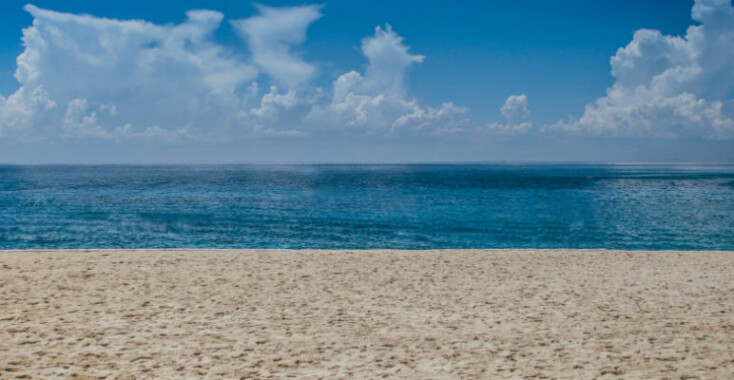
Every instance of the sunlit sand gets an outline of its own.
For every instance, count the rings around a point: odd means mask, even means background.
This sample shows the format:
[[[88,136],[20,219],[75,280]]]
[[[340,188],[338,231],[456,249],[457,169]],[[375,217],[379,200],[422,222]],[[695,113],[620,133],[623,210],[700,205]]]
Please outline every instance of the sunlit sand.
[[[0,251],[0,378],[208,378],[395,378],[428,379],[545,377],[552,378],[734,378],[734,252],[652,252],[507,250],[503,251],[168,251]]]

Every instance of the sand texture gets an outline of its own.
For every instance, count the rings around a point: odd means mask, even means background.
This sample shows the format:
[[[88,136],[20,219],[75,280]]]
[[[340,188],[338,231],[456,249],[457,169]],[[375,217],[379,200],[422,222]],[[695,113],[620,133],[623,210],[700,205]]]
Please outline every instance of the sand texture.
[[[146,379],[151,378],[297,378],[403,378],[407,379],[600,378],[734,379],[734,252],[623,252],[601,251],[447,251],[58,251],[54,252],[0,251],[0,378]]]

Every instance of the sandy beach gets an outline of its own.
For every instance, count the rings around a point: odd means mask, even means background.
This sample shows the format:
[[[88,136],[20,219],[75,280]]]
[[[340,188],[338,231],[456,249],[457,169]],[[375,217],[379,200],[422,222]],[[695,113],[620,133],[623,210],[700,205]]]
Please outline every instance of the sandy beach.
[[[129,379],[136,378],[370,378],[442,379],[471,378],[620,378],[715,379],[734,378],[734,252],[641,252],[552,250],[448,251],[107,251],[0,251],[0,379],[25,378]]]

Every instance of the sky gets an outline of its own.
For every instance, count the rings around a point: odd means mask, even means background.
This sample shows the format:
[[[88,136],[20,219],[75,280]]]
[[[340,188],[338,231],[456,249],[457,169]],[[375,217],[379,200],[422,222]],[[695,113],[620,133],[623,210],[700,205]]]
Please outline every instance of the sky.
[[[278,1],[255,3],[243,1],[105,1],[79,0],[26,2],[7,0],[0,3],[0,163],[375,163],[436,162],[734,162],[734,7],[731,0],[671,0],[667,1],[585,0],[409,1]]]

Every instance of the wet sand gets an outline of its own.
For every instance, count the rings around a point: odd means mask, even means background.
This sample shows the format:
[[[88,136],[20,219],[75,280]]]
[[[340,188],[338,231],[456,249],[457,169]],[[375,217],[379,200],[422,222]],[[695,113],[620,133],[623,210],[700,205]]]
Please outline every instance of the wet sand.
[[[146,379],[151,378],[404,378],[408,379],[505,378],[690,378],[713,379],[734,378],[734,252],[648,252],[536,250],[463,251],[156,251],[0,251],[0,378]]]

